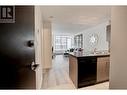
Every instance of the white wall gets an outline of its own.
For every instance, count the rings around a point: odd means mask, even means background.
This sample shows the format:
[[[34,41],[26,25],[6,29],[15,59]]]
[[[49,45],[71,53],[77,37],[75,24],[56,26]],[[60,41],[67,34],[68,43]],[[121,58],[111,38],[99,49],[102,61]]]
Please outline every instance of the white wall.
[[[110,85],[109,83],[110,89],[127,89],[127,7],[114,7],[112,8],[111,21],[111,53],[110,62],[111,60],[110,65]]]
[[[69,36],[74,35],[72,33],[68,33],[61,31],[53,31],[54,35],[58,36],[57,35]]]
[[[95,47],[97,50],[97,51],[106,50],[108,50],[108,42],[106,40],[106,26],[110,23],[108,22],[109,21],[105,22],[96,26],[83,31],[82,31],[79,33],[77,34],[83,34],[83,48],[85,52],[89,51],[93,51]],[[98,34],[99,40],[98,39],[98,44],[96,46],[92,47],[91,46],[89,42],[89,38],[91,34],[93,34],[94,33]]]
[[[43,26],[43,22],[42,15],[41,11],[40,6],[35,6],[35,15],[34,13],[35,17],[35,60],[36,64],[39,64],[39,68],[36,69],[36,89],[40,89],[42,84],[43,75],[42,72],[42,68],[43,58],[42,53],[43,55],[42,46],[43,43],[42,42]]]
[[[44,21],[43,26],[43,53],[44,57],[43,61],[44,59],[43,68],[46,69],[50,69],[52,66],[52,31],[51,22],[48,21]]]

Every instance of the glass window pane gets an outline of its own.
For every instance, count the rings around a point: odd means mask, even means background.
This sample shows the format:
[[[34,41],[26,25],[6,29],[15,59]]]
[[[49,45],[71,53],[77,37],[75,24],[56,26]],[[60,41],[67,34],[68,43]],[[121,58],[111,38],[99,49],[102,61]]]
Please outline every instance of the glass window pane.
[[[71,45],[71,42],[67,42],[72,40],[67,40],[71,38],[72,37],[66,36],[56,36],[55,39],[55,50],[67,50],[69,46],[70,49]]]

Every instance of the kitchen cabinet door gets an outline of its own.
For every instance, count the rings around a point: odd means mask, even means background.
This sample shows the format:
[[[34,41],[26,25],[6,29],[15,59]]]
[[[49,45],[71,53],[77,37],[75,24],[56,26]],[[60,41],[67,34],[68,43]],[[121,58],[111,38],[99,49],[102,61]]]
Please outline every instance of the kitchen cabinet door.
[[[77,69],[78,65],[77,62],[77,58],[70,56],[69,57],[69,75],[72,81],[76,87],[77,89],[78,87],[78,67]]]
[[[105,81],[109,79],[109,57],[99,57],[97,60],[97,82],[101,82]]]

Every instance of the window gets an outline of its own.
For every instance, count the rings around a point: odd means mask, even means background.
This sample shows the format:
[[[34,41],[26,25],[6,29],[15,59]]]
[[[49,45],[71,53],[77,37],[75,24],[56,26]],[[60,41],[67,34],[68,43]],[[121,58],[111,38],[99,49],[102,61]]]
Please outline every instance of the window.
[[[83,48],[83,35],[81,33],[80,35],[76,35],[74,38],[74,42],[75,48]]]
[[[71,37],[69,36],[55,36],[55,51],[64,51],[70,48],[71,48]]]

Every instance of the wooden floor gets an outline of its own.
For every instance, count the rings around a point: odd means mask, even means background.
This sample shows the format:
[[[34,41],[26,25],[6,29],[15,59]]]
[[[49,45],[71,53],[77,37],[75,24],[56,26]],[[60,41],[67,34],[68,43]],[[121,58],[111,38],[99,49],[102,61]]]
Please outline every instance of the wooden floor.
[[[57,57],[56,55],[52,61],[52,65],[53,65],[52,69],[48,70],[44,70],[42,89],[54,89],[58,90],[56,89],[62,89],[60,90],[64,89],[68,90],[70,89],[74,90],[72,89],[76,89],[69,77],[69,62],[68,57],[64,57],[63,55],[57,55]],[[94,89],[92,90],[97,89],[108,89],[109,87],[109,82],[104,82],[106,83],[102,83],[95,85],[86,87],[80,88],[81,90],[84,89]]]

